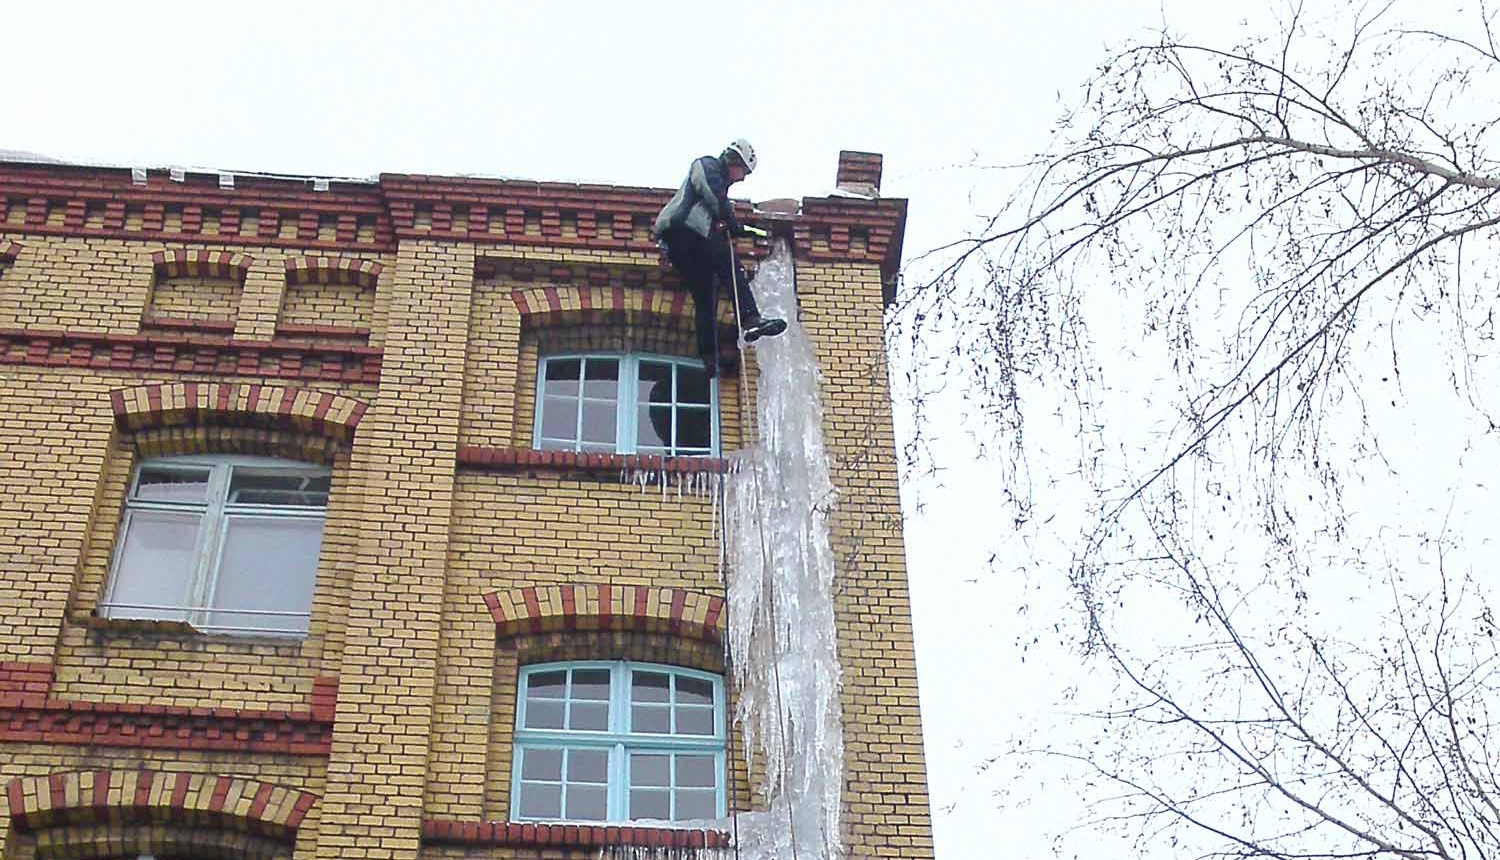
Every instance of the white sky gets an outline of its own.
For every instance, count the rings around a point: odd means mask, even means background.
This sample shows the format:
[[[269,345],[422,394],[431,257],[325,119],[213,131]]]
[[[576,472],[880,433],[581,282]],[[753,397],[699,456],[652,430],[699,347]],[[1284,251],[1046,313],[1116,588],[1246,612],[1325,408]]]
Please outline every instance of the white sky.
[[[1004,174],[959,166],[1004,163],[1045,146],[1051,122],[1104,54],[1103,49],[1162,21],[1161,4],[1152,0],[963,2],[489,3],[16,3],[5,7],[5,66],[12,73],[0,117],[0,149],[25,150],[74,161],[186,166],[359,177],[385,172],[470,173],[659,186],[675,186],[690,159],[746,135],[760,151],[761,169],[734,193],[752,199],[821,195],[832,187],[838,149],[872,150],[885,154],[884,194],[910,198],[908,256],[956,236],[995,196],[970,199],[975,183],[1004,187]],[[1046,720],[1045,675],[1018,662],[1005,590],[988,570],[992,476],[970,464],[967,443],[956,422],[940,429],[948,478],[907,494],[926,506],[910,520],[908,539],[938,851],[945,858],[1042,855],[1048,847],[1031,812],[998,811],[995,773],[980,768],[1018,724]],[[1202,27],[1188,16],[1217,15],[1174,2],[1168,18],[1178,27]],[[1041,783],[1032,794],[1030,811],[1068,806]],[[984,674],[975,673],[975,648],[987,651]]]

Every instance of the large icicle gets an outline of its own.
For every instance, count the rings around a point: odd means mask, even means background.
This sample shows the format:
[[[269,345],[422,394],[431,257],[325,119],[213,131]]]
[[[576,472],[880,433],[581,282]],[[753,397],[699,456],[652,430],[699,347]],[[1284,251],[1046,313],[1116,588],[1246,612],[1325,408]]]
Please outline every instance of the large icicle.
[[[733,676],[740,696],[737,716],[746,730],[749,747],[760,752],[766,765],[768,812],[740,817],[738,832],[741,857],[759,860],[831,860],[842,855],[840,820],[843,750],[832,586],[835,573],[828,529],[835,496],[823,443],[818,370],[810,344],[798,320],[793,265],[787,244],[779,240],[769,258],[763,262],[752,285],[765,315],[786,317],[788,328],[783,335],[758,341],[756,351],[760,382],[755,400],[759,440],[727,478],[729,641]]]

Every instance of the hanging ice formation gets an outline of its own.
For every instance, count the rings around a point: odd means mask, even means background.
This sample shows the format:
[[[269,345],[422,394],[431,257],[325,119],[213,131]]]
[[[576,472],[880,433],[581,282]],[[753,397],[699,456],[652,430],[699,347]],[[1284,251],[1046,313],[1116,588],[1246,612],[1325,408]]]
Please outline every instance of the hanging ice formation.
[[[736,722],[745,729],[745,758],[758,753],[765,769],[764,811],[738,814],[735,820],[672,822],[675,826],[699,826],[733,832],[738,847],[729,849],[612,848],[600,850],[601,860],[830,860],[843,856],[840,823],[843,747],[832,589],[834,568],[828,530],[835,494],[823,445],[819,373],[810,343],[798,321],[793,262],[787,244],[779,240],[752,282],[762,312],[788,320],[784,334],[757,342],[756,351],[760,383],[754,397],[758,443],[732,456],[727,474],[669,475],[666,471],[624,470],[622,483],[692,494],[713,493],[727,565],[730,670],[739,696]],[[718,511],[721,487],[724,509]]]
[[[798,318],[793,263],[786,242],[779,241],[754,278],[753,288],[763,312],[788,320],[786,333],[759,341],[755,349],[760,381],[755,399],[759,443],[742,454],[726,478],[725,510],[730,664],[739,701],[736,717],[746,731],[746,753],[759,752],[765,764],[767,812],[740,816],[736,827],[741,858],[831,860],[842,855],[840,821],[843,745],[832,587],[835,573],[828,528],[835,495],[823,443],[818,366]]]

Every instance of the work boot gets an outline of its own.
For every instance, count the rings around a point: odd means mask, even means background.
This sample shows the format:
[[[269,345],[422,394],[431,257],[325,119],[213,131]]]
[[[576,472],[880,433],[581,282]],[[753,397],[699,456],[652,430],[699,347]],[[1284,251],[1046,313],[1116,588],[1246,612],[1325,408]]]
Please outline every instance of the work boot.
[[[742,332],[744,339],[747,343],[752,343],[763,337],[779,335],[786,330],[787,325],[784,320],[777,318],[760,318],[749,322]]]

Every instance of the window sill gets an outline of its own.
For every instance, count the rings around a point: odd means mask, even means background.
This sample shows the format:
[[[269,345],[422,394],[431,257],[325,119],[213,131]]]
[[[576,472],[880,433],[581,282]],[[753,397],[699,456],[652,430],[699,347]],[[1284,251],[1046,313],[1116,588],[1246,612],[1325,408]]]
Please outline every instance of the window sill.
[[[141,328],[181,332],[192,332],[219,335],[232,335],[237,327],[233,319],[211,318],[189,318],[153,315],[149,314],[142,319]]]
[[[634,470],[651,473],[684,474],[724,474],[730,470],[730,460],[725,458],[703,457],[668,457],[649,455],[590,454],[565,451],[469,446],[461,446],[458,452],[458,466],[463,467],[497,471],[524,470],[611,473]]]
[[[232,646],[237,645],[260,648],[268,646],[285,650],[291,655],[299,654],[307,634],[279,636],[256,634],[211,633],[203,631],[184,621],[125,618],[108,618],[90,614],[80,619],[83,626],[104,638],[147,637],[161,639],[194,640]]]
[[[728,832],[702,829],[631,826],[628,822],[613,824],[524,823],[504,822],[468,822],[430,819],[423,822],[423,838],[425,842],[465,845],[527,846],[548,845],[594,849],[612,846],[634,846],[660,848],[727,848],[732,846]]]

